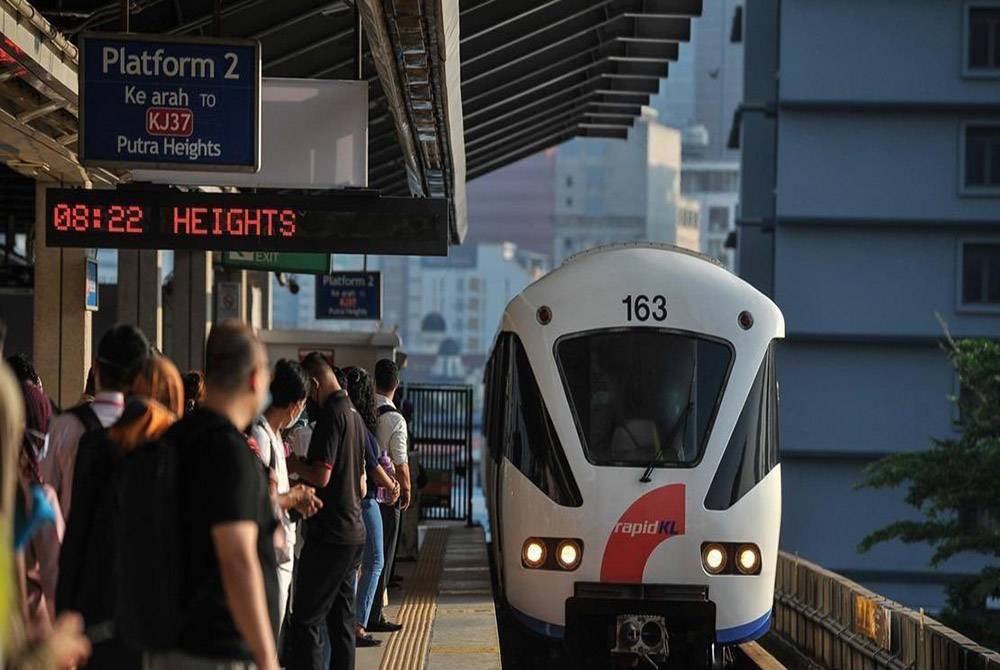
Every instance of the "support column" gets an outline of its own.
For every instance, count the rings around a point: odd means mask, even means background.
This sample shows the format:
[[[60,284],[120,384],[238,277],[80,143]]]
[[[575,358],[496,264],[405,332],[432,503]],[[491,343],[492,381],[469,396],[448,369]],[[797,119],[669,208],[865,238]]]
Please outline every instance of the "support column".
[[[248,272],[249,287],[247,299],[249,317],[254,328],[261,330],[270,330],[272,326],[272,284],[270,272]]]
[[[213,278],[211,252],[176,250],[174,256],[172,307],[172,347],[169,354],[182,372],[192,369],[203,370],[206,339],[211,325],[211,315]]]
[[[153,250],[118,250],[118,321],[122,323],[130,323],[139,327],[158,350],[163,350],[162,321],[163,317],[162,302],[162,252]]]
[[[77,403],[84,389],[87,373],[92,361],[91,343],[92,315],[85,308],[87,251],[83,249],[61,249],[45,247],[46,184],[36,181],[35,202],[35,270],[33,348],[34,363],[48,394],[62,407],[67,408]]]

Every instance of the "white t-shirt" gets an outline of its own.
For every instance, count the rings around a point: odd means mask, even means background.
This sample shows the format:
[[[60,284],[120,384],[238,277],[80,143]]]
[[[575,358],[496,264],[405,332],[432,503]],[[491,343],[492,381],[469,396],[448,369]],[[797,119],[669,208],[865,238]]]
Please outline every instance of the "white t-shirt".
[[[258,417],[252,425],[251,434],[257,443],[260,453],[260,457],[266,467],[272,467],[272,457],[274,470],[277,481],[277,494],[289,493],[290,485],[283,442],[273,431],[264,417]],[[296,534],[295,525],[292,521],[287,511],[281,511],[279,519],[285,532],[286,542],[289,547],[294,547],[296,543]]]
[[[387,452],[394,465],[401,465],[408,462],[407,452],[408,440],[406,422],[402,414],[396,411],[382,413],[378,416],[376,437],[382,451]],[[384,406],[396,407],[390,399],[377,393],[375,397],[376,413]]]

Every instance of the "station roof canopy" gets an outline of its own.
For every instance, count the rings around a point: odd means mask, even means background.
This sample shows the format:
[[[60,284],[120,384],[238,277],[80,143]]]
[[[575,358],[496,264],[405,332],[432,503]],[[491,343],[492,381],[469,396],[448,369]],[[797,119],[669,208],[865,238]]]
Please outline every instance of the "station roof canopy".
[[[464,182],[577,136],[623,138],[668,71],[668,62],[677,58],[679,42],[690,39],[692,18],[701,13],[701,0],[357,0],[364,25],[362,76],[370,82],[369,141],[369,186],[389,195],[445,196],[454,200],[452,235],[457,242],[465,235]],[[0,38],[0,129],[17,126],[21,134],[45,145],[46,159],[6,152],[0,142],[0,159],[25,174],[38,175],[40,162],[53,179],[72,181],[59,162],[73,163],[76,136],[75,37],[84,30],[118,31],[120,24],[120,0],[0,0]],[[223,36],[258,38],[262,46],[264,77],[357,78],[354,4],[338,0],[131,0],[130,29],[136,32],[210,36],[217,15]],[[75,170],[84,180],[113,182],[124,175],[100,171]],[[35,36],[30,48],[18,49],[17,31]]]

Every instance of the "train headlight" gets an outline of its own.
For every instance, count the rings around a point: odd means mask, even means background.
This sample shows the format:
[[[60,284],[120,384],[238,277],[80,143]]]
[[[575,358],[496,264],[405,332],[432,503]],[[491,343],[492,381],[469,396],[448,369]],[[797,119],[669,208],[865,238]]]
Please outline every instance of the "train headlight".
[[[727,553],[724,545],[716,543],[708,543],[702,547],[702,560],[704,568],[709,574],[717,575],[721,573],[725,570],[727,562]]]
[[[557,561],[561,568],[568,571],[575,570],[579,565],[581,558],[581,552],[579,544],[575,540],[568,539],[562,541],[558,546],[556,554]]]
[[[740,572],[747,575],[759,573],[761,561],[759,550],[755,545],[746,544],[739,547],[737,555],[737,566]]]
[[[522,550],[522,561],[525,566],[531,568],[540,568],[545,562],[547,553],[545,545],[540,539],[534,538],[529,538],[524,543]]]

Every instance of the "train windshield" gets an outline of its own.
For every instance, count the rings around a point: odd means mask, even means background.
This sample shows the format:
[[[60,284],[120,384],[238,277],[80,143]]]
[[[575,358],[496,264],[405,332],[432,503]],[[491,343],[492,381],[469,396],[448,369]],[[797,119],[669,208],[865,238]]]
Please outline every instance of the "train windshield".
[[[556,345],[556,356],[587,459],[595,465],[680,467],[693,465],[699,460],[723,393],[732,356],[731,348],[719,342],[693,336],[644,328],[603,330],[562,337]]]

